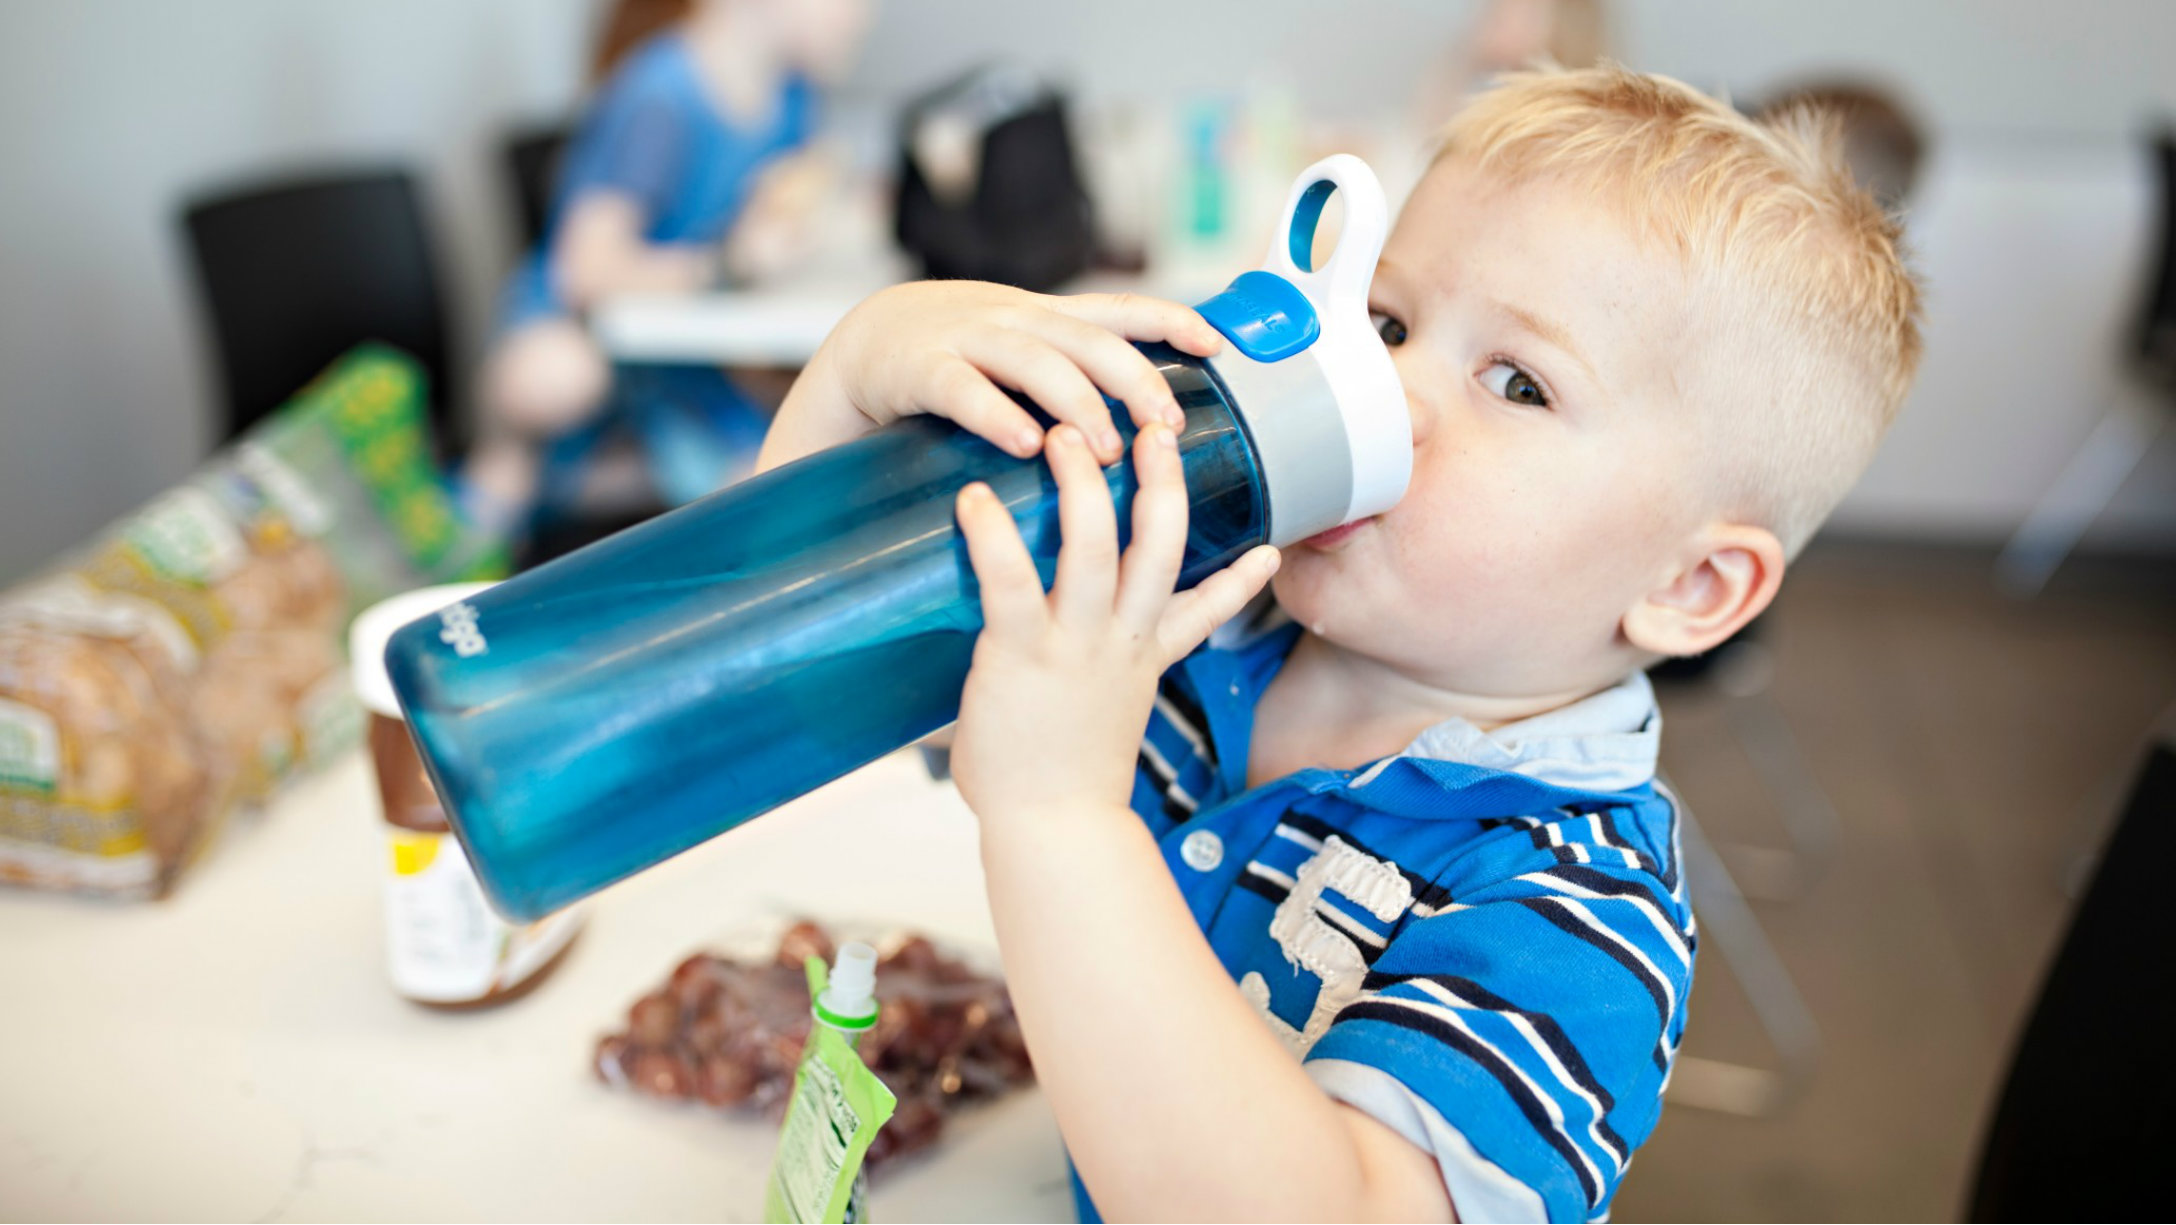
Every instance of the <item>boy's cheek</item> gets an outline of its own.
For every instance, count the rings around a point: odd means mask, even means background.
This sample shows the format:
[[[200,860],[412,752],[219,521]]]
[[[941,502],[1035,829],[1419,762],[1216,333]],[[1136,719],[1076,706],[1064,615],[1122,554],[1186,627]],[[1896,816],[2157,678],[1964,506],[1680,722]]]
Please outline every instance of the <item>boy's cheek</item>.
[[[1426,613],[1448,612],[1470,618],[1529,618],[1561,605],[1593,577],[1595,566],[1610,563],[1610,527],[1582,489],[1561,487],[1542,474],[1501,471],[1476,477],[1463,496],[1427,497],[1394,511],[1385,553],[1408,605]]]
[[[1432,622],[1447,613],[1465,618],[1561,597],[1566,570],[1583,569],[1607,551],[1610,512],[1598,506],[1588,481],[1566,479],[1562,464],[1535,463],[1509,448],[1489,448],[1477,437],[1471,446],[1436,449],[1417,466],[1407,495],[1368,530],[1351,538],[1342,549],[1326,553],[1300,545],[1288,549],[1274,586],[1279,602],[1297,618],[1306,607],[1320,620],[1339,607],[1387,603]]]

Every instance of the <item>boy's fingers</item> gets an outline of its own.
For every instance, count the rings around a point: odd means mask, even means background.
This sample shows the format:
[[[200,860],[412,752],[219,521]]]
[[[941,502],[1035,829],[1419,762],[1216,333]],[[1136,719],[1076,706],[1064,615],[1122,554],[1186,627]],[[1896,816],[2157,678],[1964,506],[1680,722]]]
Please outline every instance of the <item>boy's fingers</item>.
[[[1119,335],[1095,324],[1053,311],[1039,311],[1022,322],[1073,360],[1104,394],[1125,404],[1133,421],[1141,427],[1158,420],[1179,428],[1185,420],[1171,389],[1153,363],[1137,347]]]
[[[1277,570],[1281,559],[1276,548],[1264,545],[1251,550],[1234,564],[1215,574],[1191,590],[1175,596],[1165,610],[1156,634],[1167,664],[1184,657],[1201,644],[1219,626],[1242,610],[1256,596]]]
[[[974,336],[961,345],[961,356],[996,379],[1021,391],[1053,418],[1077,426],[1093,444],[1092,449],[1105,464],[1122,458],[1123,446],[1102,395],[1073,359],[1043,340],[1028,333],[1006,329],[992,329]]]
[[[1051,602],[1059,622],[1088,628],[1109,620],[1117,584],[1118,551],[1115,509],[1105,474],[1074,426],[1060,426],[1052,430],[1045,452],[1058,487],[1061,544]]]
[[[960,357],[948,355],[940,359],[925,380],[932,403],[916,406],[947,418],[1020,459],[1038,454],[1043,442],[1043,429],[1026,409],[996,386],[984,372]]]
[[[1224,338],[1195,311],[1180,304],[1143,295],[1122,293],[1075,295],[1048,299],[1053,309],[1113,331],[1131,340],[1163,341],[1196,356],[1210,356],[1221,350]]]
[[[978,482],[962,489],[956,502],[956,515],[980,589],[980,597],[986,629],[1005,634],[1038,627],[1048,614],[1039,573],[1011,515],[988,486]]]
[[[1164,426],[1144,428],[1135,442],[1133,461],[1139,484],[1134,502],[1132,539],[1123,559],[1117,609],[1122,622],[1143,632],[1154,632],[1178,579],[1188,534],[1188,501],[1174,434]]]

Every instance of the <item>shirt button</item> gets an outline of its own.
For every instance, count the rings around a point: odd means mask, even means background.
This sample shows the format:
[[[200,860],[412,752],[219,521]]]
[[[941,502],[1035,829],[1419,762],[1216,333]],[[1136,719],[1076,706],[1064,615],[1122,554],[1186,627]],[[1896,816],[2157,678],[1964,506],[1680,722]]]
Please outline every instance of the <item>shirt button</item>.
[[[1183,841],[1180,849],[1183,862],[1197,871],[1208,872],[1215,870],[1223,860],[1224,848],[1220,837],[1214,832],[1204,829],[1192,832]]]

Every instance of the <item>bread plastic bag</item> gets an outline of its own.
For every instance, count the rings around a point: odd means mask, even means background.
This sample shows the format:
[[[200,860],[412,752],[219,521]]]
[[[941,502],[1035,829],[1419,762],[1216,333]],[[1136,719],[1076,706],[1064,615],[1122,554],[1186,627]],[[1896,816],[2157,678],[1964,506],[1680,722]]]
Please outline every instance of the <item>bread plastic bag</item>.
[[[232,810],[266,799],[282,782],[357,742],[362,724],[347,683],[342,636],[354,611],[389,594],[428,583],[503,574],[503,554],[462,522],[441,487],[424,430],[424,383],[414,363],[389,349],[368,345],[343,358],[235,445],[214,455],[185,482],[114,525],[56,568],[0,595],[0,881],[129,898],[161,894]]]

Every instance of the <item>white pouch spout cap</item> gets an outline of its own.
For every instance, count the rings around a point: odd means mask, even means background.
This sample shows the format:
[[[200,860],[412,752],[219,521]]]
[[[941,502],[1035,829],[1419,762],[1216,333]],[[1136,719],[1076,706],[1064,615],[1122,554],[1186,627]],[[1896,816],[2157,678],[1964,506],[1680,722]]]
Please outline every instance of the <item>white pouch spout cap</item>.
[[[878,1008],[875,996],[875,977],[878,957],[874,947],[862,942],[851,942],[839,946],[835,960],[829,970],[827,986],[817,1004],[820,1018],[831,1024],[844,1028],[864,1028],[874,1021]]]

